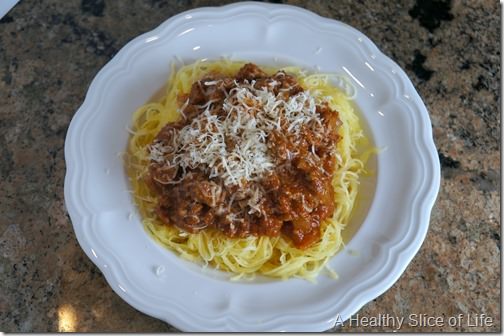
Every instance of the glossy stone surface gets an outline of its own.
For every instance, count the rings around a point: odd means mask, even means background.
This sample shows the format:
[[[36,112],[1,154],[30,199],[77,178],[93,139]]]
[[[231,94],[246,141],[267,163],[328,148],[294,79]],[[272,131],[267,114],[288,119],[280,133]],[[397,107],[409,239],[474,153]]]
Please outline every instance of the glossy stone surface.
[[[151,30],[170,16],[191,8],[228,3],[224,1],[101,1],[97,0],[25,2],[21,2],[0,21],[0,172],[0,330],[10,332],[86,331],[91,332],[157,332],[176,331],[173,327],[139,312],[120,299],[107,284],[103,276],[78,246],[63,200],[63,185],[65,170],[63,147],[68,124],[82,101],[90,82],[99,70],[127,42],[141,33]],[[432,213],[430,231],[420,251],[398,282],[388,291],[362,308],[354,319],[333,330],[354,331],[392,331],[399,325],[383,317],[405,317],[400,331],[497,331],[501,329],[500,312],[500,120],[500,35],[499,4],[495,1],[402,1],[399,6],[392,2],[370,1],[293,1],[286,2],[347,23],[360,30],[375,42],[381,50],[406,70],[424,101],[430,113],[442,168],[441,190]],[[416,326],[421,314],[430,317],[442,317],[444,325]],[[484,313],[493,319],[491,325],[481,325],[473,319]],[[462,314],[461,324],[448,325],[448,318]],[[380,326],[371,322],[381,318]]]

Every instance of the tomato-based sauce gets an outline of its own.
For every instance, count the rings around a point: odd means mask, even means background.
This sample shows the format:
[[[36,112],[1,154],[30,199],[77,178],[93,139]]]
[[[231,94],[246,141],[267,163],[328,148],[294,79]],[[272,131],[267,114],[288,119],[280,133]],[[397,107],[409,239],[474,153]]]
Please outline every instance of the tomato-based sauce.
[[[149,185],[158,195],[157,215],[165,224],[174,225],[187,232],[196,233],[205,230],[217,230],[229,237],[266,236],[286,235],[297,248],[304,249],[320,239],[320,224],[333,215],[335,204],[332,182],[335,169],[336,145],[339,140],[338,129],[341,123],[337,112],[330,109],[327,103],[314,98],[300,86],[295,78],[281,71],[269,76],[255,65],[248,63],[233,77],[211,74],[193,84],[190,93],[179,97],[182,119],[163,127],[149,148],[151,156],[148,178]]]

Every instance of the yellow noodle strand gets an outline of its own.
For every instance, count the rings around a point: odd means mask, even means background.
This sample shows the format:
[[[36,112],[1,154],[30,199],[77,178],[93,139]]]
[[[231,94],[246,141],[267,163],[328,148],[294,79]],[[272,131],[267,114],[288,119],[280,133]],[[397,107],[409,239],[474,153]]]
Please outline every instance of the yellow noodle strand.
[[[157,196],[149,188],[145,182],[145,177],[148,172],[149,156],[147,147],[166,123],[180,119],[178,96],[188,94],[193,83],[206,75],[214,73],[232,76],[246,63],[223,60],[212,62],[198,62],[182,67],[177,71],[172,67],[171,75],[168,81],[164,97],[158,102],[150,102],[140,107],[133,115],[132,129],[133,133],[129,140],[126,162],[134,197],[146,229],[157,242],[188,260],[234,273],[233,280],[252,277],[257,274],[283,279],[298,277],[314,281],[330,260],[343,246],[341,233],[349,221],[359,187],[359,178],[364,172],[364,164],[371,152],[367,151],[359,155],[357,151],[358,146],[367,144],[359,119],[347,97],[338,88],[331,86],[329,75],[319,74],[306,76],[300,68],[289,67],[284,70],[297,76],[300,84],[307,90],[327,100],[331,108],[338,111],[342,123],[339,132],[342,138],[337,146],[341,159],[335,171],[333,182],[336,208],[333,217],[321,224],[322,237],[320,241],[303,250],[297,249],[285,237],[252,237],[237,239],[229,238],[217,231],[205,231],[195,234],[188,234],[175,227],[164,224],[157,217],[155,211]],[[264,69],[270,74],[274,74],[275,69]],[[328,270],[333,277],[337,277],[333,270]]]

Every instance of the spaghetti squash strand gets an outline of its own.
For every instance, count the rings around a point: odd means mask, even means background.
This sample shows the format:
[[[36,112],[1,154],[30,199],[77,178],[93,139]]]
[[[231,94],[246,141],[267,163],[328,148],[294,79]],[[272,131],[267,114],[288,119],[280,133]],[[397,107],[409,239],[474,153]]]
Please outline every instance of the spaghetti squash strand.
[[[206,231],[194,234],[188,234],[175,227],[164,224],[155,216],[156,196],[146,184],[145,178],[150,160],[147,147],[166,123],[176,121],[181,117],[178,104],[178,97],[189,93],[192,83],[211,73],[217,73],[230,76],[234,74],[246,63],[223,60],[212,62],[199,62],[184,66],[177,71],[173,68],[164,96],[159,102],[150,102],[142,106],[133,114],[132,131],[127,150],[126,164],[134,197],[147,232],[159,243],[188,260],[212,266],[218,269],[234,273],[234,280],[259,274],[284,279],[291,277],[298,277],[313,281],[325,267],[330,258],[343,247],[341,232],[348,222],[356,198],[359,185],[359,177],[364,171],[364,164],[370,154],[370,150],[358,155],[357,150],[359,145],[367,143],[357,115],[347,97],[338,89],[330,85],[330,76],[321,74],[306,76],[300,68],[290,67],[284,70],[297,76],[301,86],[313,94],[324,98],[332,109],[338,111],[342,124],[339,129],[340,140],[337,146],[339,157],[332,184],[335,192],[335,201],[336,206],[333,217],[322,224],[320,241],[303,250],[295,248],[285,237],[251,237],[236,239],[229,238],[218,232]],[[274,69],[262,68],[268,73],[273,73]]]

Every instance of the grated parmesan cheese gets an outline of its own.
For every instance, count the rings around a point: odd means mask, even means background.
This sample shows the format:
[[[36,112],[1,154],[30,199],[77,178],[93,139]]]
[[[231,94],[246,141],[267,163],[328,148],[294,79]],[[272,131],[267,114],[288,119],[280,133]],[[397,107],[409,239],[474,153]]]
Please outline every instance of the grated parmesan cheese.
[[[286,132],[300,140],[303,127],[322,128],[321,116],[316,110],[317,100],[310,92],[304,91],[286,98],[283,89],[275,95],[273,90],[279,83],[274,80],[268,83],[267,87],[255,88],[256,80],[239,82],[235,80],[233,88],[226,93],[222,106],[217,106],[216,101],[211,100],[203,105],[197,106],[201,112],[187,125],[181,129],[173,129],[172,143],[156,142],[150,146],[150,159],[156,163],[180,169],[183,174],[181,179],[171,183],[178,183],[183,180],[188,169],[201,169],[212,178],[218,177],[222,179],[225,186],[243,186],[244,182],[258,181],[274,169],[275,165],[268,149],[267,138],[273,131]],[[257,201],[261,197],[255,190],[248,204],[252,212],[260,211]],[[203,82],[206,87],[219,84],[219,80]],[[183,110],[189,105],[187,100],[179,111],[183,114]],[[224,113],[216,114],[221,107]],[[312,152],[316,155],[313,147]]]

